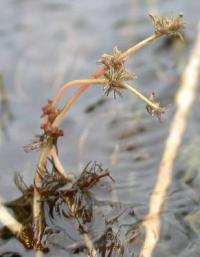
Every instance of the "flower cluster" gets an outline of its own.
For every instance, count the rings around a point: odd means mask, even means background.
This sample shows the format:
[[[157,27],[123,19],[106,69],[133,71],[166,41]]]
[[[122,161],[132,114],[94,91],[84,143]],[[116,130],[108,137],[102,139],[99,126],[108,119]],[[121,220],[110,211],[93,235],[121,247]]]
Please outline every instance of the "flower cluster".
[[[54,121],[60,112],[59,110],[54,107],[53,107],[52,103],[54,103],[50,100],[48,100],[48,104],[43,107],[42,108],[42,113],[41,117],[43,117],[45,118],[45,122],[40,125],[40,127],[44,132],[43,134],[37,135],[34,138],[32,142],[32,143],[29,144],[24,146],[24,151],[28,153],[29,152],[39,149],[44,146],[47,142],[49,137],[54,138],[56,138],[55,139],[59,137],[64,136],[64,134],[63,130],[57,127],[53,126],[52,125]]]
[[[52,127],[50,123],[49,125],[46,121],[45,123],[41,124],[40,128],[44,130],[45,134],[49,135],[47,136],[56,137],[56,138],[59,137],[64,136],[64,134],[63,130],[57,127]]]
[[[122,55],[120,50],[116,47],[114,47],[113,51],[113,55],[103,54],[100,59],[99,62],[100,63],[104,65],[105,65],[105,66],[109,71],[111,68],[114,69],[116,71],[121,69],[125,62],[125,61],[126,60],[121,57]]]
[[[183,17],[182,13],[181,15],[180,13],[178,16],[174,18],[174,17],[159,16],[149,15],[155,29],[155,33],[157,34],[164,35],[176,35],[180,37],[183,41],[183,37],[180,31],[184,26]]]
[[[120,96],[122,95],[120,90],[124,89],[123,84],[123,82],[127,81],[134,80],[136,77],[129,74],[125,68],[125,59],[122,58],[122,54],[121,53],[117,47],[116,46],[113,50],[113,55],[109,55],[105,54],[100,58],[99,62],[103,64],[105,66],[106,70],[104,76],[107,82],[107,83],[104,87],[105,94],[108,95],[113,91],[114,93],[114,98],[116,98],[116,93]]]
[[[41,124],[40,128],[43,129],[45,134],[52,137],[56,137],[56,138],[64,135],[63,130],[60,129],[56,127],[53,127],[52,124],[60,112],[59,110],[55,108],[52,104],[53,102],[50,100],[48,100],[48,104],[43,107],[42,108],[42,113],[41,117],[46,117],[46,121],[42,124]]]

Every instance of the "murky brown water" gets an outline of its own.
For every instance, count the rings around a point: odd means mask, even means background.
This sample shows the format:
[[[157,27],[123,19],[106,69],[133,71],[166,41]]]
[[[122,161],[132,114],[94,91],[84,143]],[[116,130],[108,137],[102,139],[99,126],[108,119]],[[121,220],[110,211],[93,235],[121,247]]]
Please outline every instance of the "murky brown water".
[[[129,70],[137,74],[138,79],[135,83],[140,90],[148,96],[154,90],[159,96],[159,100],[165,104],[172,104],[164,123],[160,123],[148,116],[142,103],[128,94],[115,101],[110,97],[101,105],[91,112],[86,112],[87,108],[101,98],[103,91],[97,87],[91,88],[80,100],[78,105],[74,107],[69,116],[63,124],[65,132],[65,137],[60,144],[61,159],[68,170],[76,170],[77,174],[88,161],[93,160],[101,162],[104,166],[109,168],[116,181],[113,185],[112,195],[104,194],[99,194],[99,200],[119,202],[132,205],[139,220],[147,213],[149,197],[155,182],[169,125],[174,112],[173,97],[179,85],[180,77],[196,35],[196,25],[199,17],[200,3],[194,0],[154,1],[125,0],[95,1],[88,0],[82,1],[46,0],[42,1],[6,0],[0,2],[0,72],[3,77],[6,91],[9,101],[10,117],[4,117],[5,130],[0,133],[0,195],[5,201],[15,198],[18,194],[13,182],[13,176],[16,171],[21,173],[28,184],[32,182],[39,153],[25,154],[22,147],[31,141],[33,135],[39,132],[40,116],[40,109],[48,99],[53,97],[60,85],[69,80],[88,77],[97,67],[96,62],[103,53],[111,53],[113,47],[117,45],[122,51],[151,34],[152,29],[147,16],[148,13],[171,14],[183,13],[187,24],[185,33],[186,41],[186,46],[177,41],[171,46],[165,44],[163,39],[150,46],[139,53],[129,61]],[[193,168],[190,183],[183,183],[184,175],[188,169],[186,165],[186,157],[177,160],[174,172],[174,178],[168,197],[167,209],[162,215],[162,237],[153,256],[165,256],[196,257],[200,256],[199,237],[199,168]],[[199,123],[200,119],[199,108],[200,95],[191,113],[184,141],[183,147],[199,136]],[[34,252],[26,252],[20,243],[13,239],[8,241],[0,241],[0,254],[9,251],[17,252],[22,256],[34,256]],[[60,239],[60,246],[54,248],[48,256],[64,256],[65,251],[61,248],[66,244]],[[198,143],[197,148],[193,153],[193,157],[199,153]]]

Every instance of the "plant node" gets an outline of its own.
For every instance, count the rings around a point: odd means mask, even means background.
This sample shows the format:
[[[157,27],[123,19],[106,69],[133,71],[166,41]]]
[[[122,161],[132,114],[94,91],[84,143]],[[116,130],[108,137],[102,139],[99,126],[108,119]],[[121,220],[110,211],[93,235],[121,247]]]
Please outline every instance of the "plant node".
[[[114,93],[114,98],[116,98],[116,93],[120,96],[122,96],[121,90],[126,88],[123,86],[123,82],[124,82],[136,79],[136,76],[131,76],[133,75],[129,74],[125,67],[124,62],[125,64],[125,59],[121,58],[122,54],[121,53],[117,47],[116,46],[113,50],[113,55],[109,55],[105,54],[100,58],[99,62],[105,65],[106,71],[104,74],[107,83],[104,87],[105,94],[108,95],[113,91]]]

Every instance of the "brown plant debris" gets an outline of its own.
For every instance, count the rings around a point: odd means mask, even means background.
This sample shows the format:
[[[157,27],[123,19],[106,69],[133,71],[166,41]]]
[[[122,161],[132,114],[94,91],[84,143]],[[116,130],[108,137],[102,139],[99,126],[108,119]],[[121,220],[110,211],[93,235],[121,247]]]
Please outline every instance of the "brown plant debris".
[[[5,203],[5,206],[13,211],[16,219],[23,224],[24,229],[20,233],[14,236],[24,245],[25,249],[37,249],[48,252],[50,243],[49,238],[53,235],[57,236],[63,228],[58,229],[60,225],[55,226],[55,221],[51,221],[59,217],[68,224],[73,224],[74,229],[72,238],[79,233],[79,237],[84,234],[93,235],[95,227],[95,235],[92,239],[94,247],[97,252],[99,257],[104,257],[108,256],[113,257],[122,257],[125,253],[133,251],[127,245],[139,236],[135,228],[134,236],[131,236],[131,241],[129,231],[136,221],[133,207],[121,206],[121,204],[107,203],[103,204],[95,199],[95,187],[98,182],[104,178],[109,177],[112,181],[109,171],[96,162],[87,164],[78,178],[74,182],[70,181],[63,175],[57,172],[56,168],[51,161],[52,168],[51,171],[46,169],[41,187],[36,189],[41,193],[42,208],[43,214],[41,212],[43,223],[42,237],[39,246],[34,236],[35,229],[33,219],[33,193],[35,185],[27,186],[20,175],[15,175],[15,183],[22,194],[21,198]],[[69,246],[66,250],[76,253],[84,251],[87,251],[88,256],[92,256],[83,240],[82,244],[77,243],[70,246],[69,241],[65,241]],[[4,227],[0,231],[0,235],[2,239],[8,239],[14,235],[10,232],[8,228]],[[99,224],[95,225],[93,224],[97,218],[95,217],[100,217]],[[129,222],[130,226],[122,224]],[[39,170],[37,175],[41,176]]]
[[[32,143],[29,144],[24,146],[24,148],[23,146],[25,152],[27,153],[31,152],[35,150],[38,150],[47,143],[48,136],[46,135],[48,134],[43,134],[39,135],[35,135],[34,139],[33,139]]]
[[[42,179],[42,183],[41,187],[36,189],[40,192],[44,208],[48,206],[50,216],[59,215],[63,214],[66,219],[74,218],[79,223],[79,230],[83,232],[84,224],[92,221],[93,214],[92,195],[90,191],[103,177],[109,177],[113,180],[107,170],[103,169],[101,165],[96,163],[88,163],[78,178],[73,182],[57,171],[52,162],[52,170],[51,172],[46,169],[45,173]],[[17,220],[23,224],[24,228],[20,234],[15,235],[24,245],[27,249],[31,249],[35,248],[34,230],[33,219],[33,193],[35,185],[27,186],[20,175],[15,175],[15,184],[22,194],[21,197],[13,201],[5,203],[6,207],[12,209],[15,215]],[[5,226],[1,232],[1,238],[8,238],[13,235]],[[47,250],[45,242],[41,242],[41,244],[36,248],[45,251]],[[44,232],[47,225],[45,215],[46,214],[42,213],[44,222]]]
[[[108,228],[105,232],[98,240],[96,243],[96,248],[98,249],[99,255],[100,256],[108,256],[112,257],[117,256],[123,256],[124,254],[124,248],[123,244],[120,240],[118,233],[115,233],[111,227],[108,227]]]
[[[82,172],[80,176],[76,182],[75,181],[74,186],[79,188],[83,191],[88,191],[102,178],[108,176],[113,182],[114,180],[110,175],[109,171],[107,169],[103,169],[101,164],[94,162],[96,163],[93,163],[89,162],[85,167]]]

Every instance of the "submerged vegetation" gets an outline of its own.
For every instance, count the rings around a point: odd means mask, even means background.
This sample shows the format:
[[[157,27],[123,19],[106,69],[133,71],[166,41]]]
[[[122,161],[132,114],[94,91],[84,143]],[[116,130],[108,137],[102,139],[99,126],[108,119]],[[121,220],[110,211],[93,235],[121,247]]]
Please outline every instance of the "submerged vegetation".
[[[154,33],[149,37],[122,53],[117,47],[114,48],[113,55],[103,54],[98,62],[102,65],[89,79],[81,80],[76,80],[69,82],[63,86],[53,100],[49,100],[47,104],[42,108],[42,116],[43,121],[40,127],[44,133],[36,136],[33,142],[24,148],[28,152],[39,148],[41,152],[37,167],[33,184],[31,186],[27,186],[20,175],[15,176],[15,182],[22,195],[19,199],[6,203],[5,206],[13,210],[16,220],[22,224],[22,228],[18,231],[13,231],[5,226],[1,231],[1,237],[6,239],[14,234],[24,245],[28,249],[47,251],[51,248],[50,238],[55,234],[59,234],[61,227],[59,224],[53,225],[55,216],[59,216],[63,218],[67,224],[73,224],[74,230],[80,233],[79,242],[75,239],[70,237],[66,238],[66,249],[76,253],[87,251],[89,256],[123,256],[127,254],[131,255],[131,246],[137,236],[142,236],[142,231],[136,218],[134,212],[134,208],[112,203],[101,203],[95,199],[95,189],[101,182],[106,183],[106,179],[114,181],[109,171],[96,162],[87,164],[78,178],[74,177],[73,172],[67,174],[60,160],[58,154],[57,144],[58,138],[64,136],[64,132],[59,126],[71,108],[82,94],[93,85],[99,85],[103,87],[105,95],[109,95],[113,93],[114,97],[121,96],[125,91],[130,92],[143,101],[149,114],[156,117],[161,121],[167,109],[155,100],[155,93],[152,91],[150,97],[146,97],[129,84],[130,81],[136,80],[136,76],[127,71],[125,63],[131,56],[144,47],[164,36],[177,35],[182,38],[181,33],[184,24],[181,14],[175,18],[150,15],[154,28]],[[76,86],[80,87],[61,109],[58,106],[61,100],[68,90]],[[102,227],[97,229],[97,233],[94,233],[95,227],[95,220],[100,217]],[[129,218],[132,220],[128,225],[123,222]],[[110,206],[102,211],[104,205]]]

